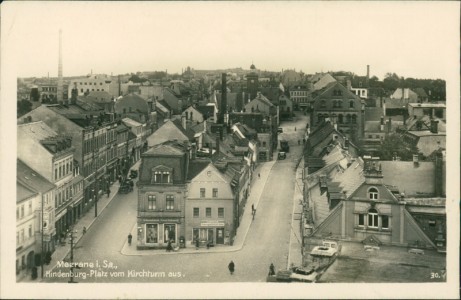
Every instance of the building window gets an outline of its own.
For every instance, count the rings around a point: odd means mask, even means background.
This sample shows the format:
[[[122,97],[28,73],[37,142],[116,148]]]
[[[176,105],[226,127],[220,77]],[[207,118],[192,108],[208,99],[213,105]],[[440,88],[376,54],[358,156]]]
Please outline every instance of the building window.
[[[199,208],[193,208],[193,216],[194,218],[198,218],[199,216]]]
[[[22,219],[24,216],[24,205],[22,205],[21,208],[21,214],[20,218]]]
[[[205,198],[205,188],[200,188],[200,198]]]
[[[352,124],[356,124],[357,122],[357,116],[356,115],[352,115]]]
[[[158,243],[158,224],[146,224],[146,243]]]
[[[174,210],[174,196],[172,195],[167,195],[166,198],[166,210]]]
[[[156,196],[154,195],[148,195],[148,210],[155,210],[156,208]]]
[[[378,190],[375,188],[373,187],[368,190],[368,195],[370,200],[378,200]]]
[[[343,116],[344,115],[340,114],[338,116],[338,122],[339,124],[343,124]]]
[[[365,225],[365,214],[359,214],[358,217],[358,225],[364,227]]]
[[[263,148],[264,147],[266,147],[266,142],[264,140],[262,143]]]
[[[320,105],[321,108],[326,108],[326,101],[325,100],[321,100]]]
[[[32,225],[29,225],[28,232],[29,230],[28,235],[29,233],[28,237],[32,237],[33,236],[32,229]]]
[[[154,183],[170,183],[170,172],[164,171],[163,172],[159,171],[155,171],[154,174]]]
[[[218,196],[218,189],[217,188],[213,188],[212,192],[212,196],[213,198],[217,198]]]
[[[207,218],[211,218],[211,208],[206,208],[206,216]]]
[[[176,225],[174,224],[164,224],[164,242],[171,241],[175,242],[176,240]]]
[[[350,101],[350,102],[349,105],[350,103],[350,108],[354,108],[354,101]]]
[[[218,208],[218,217],[220,218],[224,218],[224,208]]]
[[[384,229],[389,229],[389,216],[387,216],[383,215],[382,217],[381,215],[381,227]]]
[[[373,228],[378,228],[378,213],[376,209],[370,209],[368,212],[368,227]]]

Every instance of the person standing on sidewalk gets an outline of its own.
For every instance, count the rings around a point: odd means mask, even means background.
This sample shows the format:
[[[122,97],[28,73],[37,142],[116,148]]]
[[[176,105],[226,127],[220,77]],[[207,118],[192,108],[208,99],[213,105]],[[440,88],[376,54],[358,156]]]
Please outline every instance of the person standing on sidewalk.
[[[274,276],[275,274],[275,268],[273,264],[272,262],[269,268],[269,276]]]
[[[130,233],[129,233],[128,238],[128,242],[131,247],[132,238],[132,234]]]
[[[228,268],[230,272],[231,275],[233,275],[235,269],[235,265],[233,261],[231,259],[231,261],[228,266]]]

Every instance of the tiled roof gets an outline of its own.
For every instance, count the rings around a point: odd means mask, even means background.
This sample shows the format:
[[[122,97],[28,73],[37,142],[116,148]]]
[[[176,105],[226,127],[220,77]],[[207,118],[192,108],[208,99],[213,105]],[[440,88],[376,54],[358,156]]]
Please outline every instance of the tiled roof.
[[[17,158],[17,181],[25,185],[32,190],[42,193],[45,193],[55,188],[55,185],[36,172],[23,162]]]
[[[164,112],[166,108],[166,111],[171,111],[171,108],[165,100],[159,100],[158,102],[157,100],[157,105],[160,104],[162,112],[163,110]]]
[[[415,89],[415,92],[418,96],[423,97],[428,97],[428,96],[424,89],[419,87]]]
[[[194,138],[195,132],[191,129],[189,127],[185,129],[183,127],[180,120],[177,119],[172,121],[180,131],[186,136],[190,139],[192,139]]]
[[[347,198],[358,188],[365,182],[365,178],[363,174],[363,162],[361,158],[357,160],[350,165],[343,173],[338,174],[335,179],[335,181],[339,182],[343,192],[345,192]]]
[[[313,149],[321,142],[323,141],[335,130],[333,126],[330,122],[323,122],[323,123],[316,127],[314,131],[310,134],[308,140],[307,138],[307,143],[306,148],[308,153],[312,153]]]
[[[119,123],[121,124],[117,125],[116,130],[116,132],[122,132],[130,129],[123,123]]]
[[[140,96],[134,93],[129,93],[131,94],[126,95],[116,101],[115,106],[115,110],[120,113],[123,109],[124,108],[128,107],[132,108],[133,112],[136,112],[145,113],[149,112],[149,108],[147,103],[145,99]]]
[[[201,159],[190,160],[189,164],[187,178],[189,180],[191,180],[206,168],[211,162],[209,159],[203,158]]]
[[[315,83],[314,84],[314,90],[319,90],[325,87],[329,84],[333,82],[336,82],[336,79],[330,74],[328,73],[323,76],[322,76],[320,80],[319,80]]]
[[[406,109],[407,104],[409,104],[411,100],[410,99],[406,99],[396,98],[397,99],[391,98],[385,98],[385,105],[386,109],[397,109],[395,108],[402,109]]]
[[[364,131],[367,132],[371,132],[376,133],[381,132],[381,122],[379,121],[365,121],[365,126]],[[391,125],[391,132],[395,132],[397,128],[398,128],[404,125],[402,121],[396,121],[392,120]],[[382,132],[388,132],[388,126],[385,122],[384,127],[384,131]]]

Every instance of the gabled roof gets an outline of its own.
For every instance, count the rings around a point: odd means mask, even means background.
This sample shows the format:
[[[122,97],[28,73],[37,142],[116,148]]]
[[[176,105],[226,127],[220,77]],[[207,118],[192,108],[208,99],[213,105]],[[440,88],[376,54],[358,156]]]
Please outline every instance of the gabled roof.
[[[195,132],[189,128],[184,129],[182,126],[181,121],[177,119],[171,121],[175,124],[178,129],[179,130],[186,136],[190,139],[193,139],[195,134]]]
[[[363,174],[363,159],[359,158],[348,167],[344,172],[339,174],[334,180],[340,183],[340,187],[342,188],[342,192],[346,194],[346,198],[350,196],[365,182],[365,178]]]
[[[167,112],[171,111],[171,108],[165,100],[160,100],[156,102],[156,105],[159,106],[162,111],[163,112]]]
[[[316,147],[319,143],[323,141],[334,131],[335,131],[334,126],[329,122],[324,122],[317,126],[314,130],[309,136],[306,147],[308,153],[312,152],[314,147]]]
[[[55,188],[56,186],[50,182],[19,159],[17,159],[17,182],[20,182],[33,191],[41,193],[45,193]]]
[[[261,93],[257,93],[259,94],[249,103],[247,104],[251,104],[254,100],[255,101],[259,102],[270,107],[274,106],[274,104],[268,99],[263,95]]]
[[[37,121],[39,122],[34,122],[30,123],[22,124],[17,125],[17,131],[21,130],[23,132],[27,134],[33,139],[37,141],[45,140],[46,138],[55,137],[59,135],[54,131],[46,124],[42,121]]]
[[[330,74],[328,73],[323,76],[315,83],[314,84],[314,90],[319,90],[327,86],[329,83],[336,82],[336,79]]]
[[[16,181],[16,197],[17,203],[30,198],[38,194],[38,193],[34,191],[30,188],[28,188],[26,184]]]
[[[165,143],[163,144],[155,145],[155,146],[144,153],[144,154],[157,155],[161,155],[172,156],[170,155],[177,156],[181,156],[185,153],[179,148],[171,144]]]

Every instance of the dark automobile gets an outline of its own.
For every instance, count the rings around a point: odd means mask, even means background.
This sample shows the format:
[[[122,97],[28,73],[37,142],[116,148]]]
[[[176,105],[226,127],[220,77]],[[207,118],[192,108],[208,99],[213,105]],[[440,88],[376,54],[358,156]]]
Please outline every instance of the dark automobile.
[[[130,176],[128,177],[133,178],[137,178],[138,174],[138,170],[130,170]]]
[[[126,194],[132,191],[133,191],[133,189],[131,185],[127,184],[122,184],[120,187],[118,192],[121,194]]]

